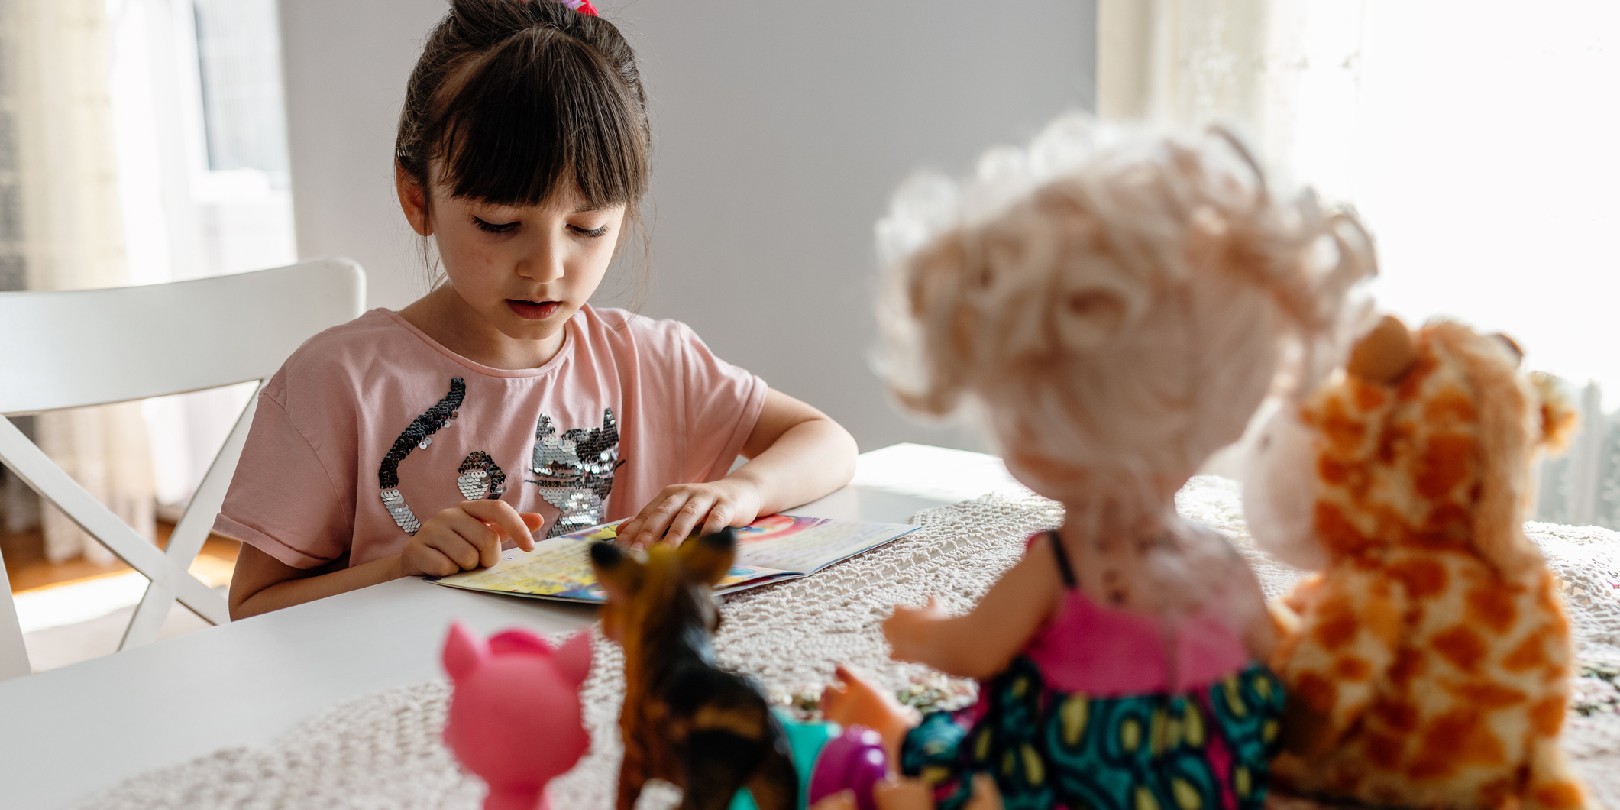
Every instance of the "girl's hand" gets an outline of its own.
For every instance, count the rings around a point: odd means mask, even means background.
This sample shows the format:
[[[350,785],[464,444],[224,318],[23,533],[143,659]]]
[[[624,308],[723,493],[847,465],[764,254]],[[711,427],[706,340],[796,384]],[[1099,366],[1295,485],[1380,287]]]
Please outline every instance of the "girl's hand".
[[[535,513],[520,513],[505,500],[470,500],[442,511],[423,524],[415,535],[410,538],[400,558],[402,576],[445,576],[476,568],[493,566],[500,560],[502,538],[511,539],[525,551],[532,550],[534,542],[532,533],[544,523],[543,515]]]
[[[679,484],[666,487],[637,514],[620,525],[617,531],[619,541],[636,548],[658,542],[679,543],[694,533],[709,534],[728,526],[745,526],[758,517],[762,501],[757,489],[748,482],[731,479],[703,484]]]
[[[935,598],[930,597],[925,605],[919,608],[898,604],[889,617],[882,622],[882,630],[891,647],[891,656],[894,660],[928,663],[927,652],[932,645],[937,625],[948,617]]]

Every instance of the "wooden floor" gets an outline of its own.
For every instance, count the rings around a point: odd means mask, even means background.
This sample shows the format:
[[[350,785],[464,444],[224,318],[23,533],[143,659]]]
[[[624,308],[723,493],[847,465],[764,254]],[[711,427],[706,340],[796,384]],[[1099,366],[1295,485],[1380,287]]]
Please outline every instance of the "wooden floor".
[[[11,591],[15,594],[122,574],[133,570],[117,560],[107,564],[99,564],[80,559],[54,565],[45,559],[43,537],[37,530],[18,534],[0,533],[0,553],[3,557]],[[236,541],[214,536],[207,540],[201,552],[190,568],[191,572],[207,585],[214,586],[228,584],[239,546]],[[157,526],[157,539],[160,546],[165,545],[173,527],[171,523],[159,522]]]

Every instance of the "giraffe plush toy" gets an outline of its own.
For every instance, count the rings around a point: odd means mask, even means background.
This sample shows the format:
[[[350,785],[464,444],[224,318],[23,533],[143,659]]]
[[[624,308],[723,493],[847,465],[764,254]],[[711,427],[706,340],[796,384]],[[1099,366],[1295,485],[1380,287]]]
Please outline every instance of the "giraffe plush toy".
[[[1261,431],[1243,492],[1246,516],[1258,544],[1292,564],[1319,572],[1272,605],[1284,635],[1271,664],[1287,686],[1290,702],[1284,725],[1285,752],[1274,765],[1278,784],[1302,793],[1379,805],[1446,808],[1572,808],[1586,805],[1558,747],[1571,689],[1572,643],[1556,580],[1521,527],[1532,495],[1532,456],[1567,439],[1575,419],[1549,378],[1520,371],[1520,353],[1513,341],[1450,322],[1433,322],[1414,332],[1388,316],[1353,348],[1345,369],[1303,400],[1279,409]]]

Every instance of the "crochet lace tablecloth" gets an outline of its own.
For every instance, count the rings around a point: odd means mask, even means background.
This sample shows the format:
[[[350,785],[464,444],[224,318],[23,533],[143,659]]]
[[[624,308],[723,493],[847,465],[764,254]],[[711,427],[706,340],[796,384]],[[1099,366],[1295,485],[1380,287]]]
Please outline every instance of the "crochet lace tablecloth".
[[[923,529],[809,578],[733,596],[727,600],[717,647],[723,665],[753,674],[779,694],[810,689],[829,681],[834,662],[854,663],[896,690],[933,677],[917,666],[892,662],[876,626],[894,604],[938,596],[948,610],[963,611],[1019,556],[1029,533],[1057,525],[1062,513],[1054,503],[1029,495],[1020,497],[991,496],[922,512],[914,519]],[[274,744],[257,748],[228,748],[180,765],[142,774],[89,799],[83,806],[101,808],[206,807],[261,808],[477,808],[483,793],[481,782],[461,772],[440,740],[448,690],[443,680],[377,694],[312,718]],[[1620,809],[1620,541],[1620,536],[1602,529],[1530,524],[1530,531],[1563,581],[1569,611],[1577,633],[1582,668],[1565,743],[1599,806]],[[579,766],[552,786],[553,808],[609,808],[620,750],[615,722],[622,691],[622,661],[616,646],[595,638],[595,665],[582,694],[593,746]],[[1268,597],[1281,593],[1301,575],[1253,550],[1244,527],[1235,484],[1222,478],[1197,478],[1177,496],[1181,512],[1190,518],[1229,532],[1257,570]],[[640,808],[673,806],[677,793],[656,787],[641,799]],[[421,651],[437,659],[438,649]]]

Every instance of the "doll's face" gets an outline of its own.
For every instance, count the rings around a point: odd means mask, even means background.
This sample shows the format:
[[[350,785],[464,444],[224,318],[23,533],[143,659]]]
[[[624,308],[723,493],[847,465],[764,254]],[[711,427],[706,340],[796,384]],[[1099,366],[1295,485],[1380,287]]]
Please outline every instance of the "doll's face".
[[[1326,552],[1317,540],[1313,529],[1314,509],[1317,498],[1317,454],[1314,434],[1302,420],[1297,405],[1270,405],[1274,410],[1257,420],[1258,428],[1250,439],[1242,485],[1242,503],[1246,523],[1257,545],[1286,563],[1307,570],[1318,570],[1327,564]]]

